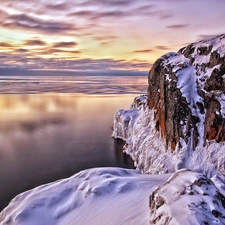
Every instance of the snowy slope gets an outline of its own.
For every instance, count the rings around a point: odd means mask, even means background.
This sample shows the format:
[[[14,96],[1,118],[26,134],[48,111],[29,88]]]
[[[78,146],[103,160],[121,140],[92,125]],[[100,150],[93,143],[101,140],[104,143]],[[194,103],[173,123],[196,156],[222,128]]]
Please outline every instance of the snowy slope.
[[[135,170],[131,170],[116,168],[97,168],[83,171],[69,178],[41,186],[21,194],[14,198],[10,203],[0,214],[0,224],[4,225],[85,225],[144,225],[148,224],[149,218],[149,212],[148,201],[149,195],[157,185],[164,183],[168,179],[170,175],[150,175],[142,174]]]
[[[41,186],[16,196],[4,210],[0,214],[0,225],[79,225],[166,225],[164,224],[172,225],[215,224],[220,225],[225,224],[225,198],[223,195],[225,191],[224,185],[218,177],[214,177],[211,181],[202,174],[196,173],[186,170],[180,170],[173,174],[155,175],[142,174],[137,171],[118,168],[96,168],[83,171],[69,178]]]

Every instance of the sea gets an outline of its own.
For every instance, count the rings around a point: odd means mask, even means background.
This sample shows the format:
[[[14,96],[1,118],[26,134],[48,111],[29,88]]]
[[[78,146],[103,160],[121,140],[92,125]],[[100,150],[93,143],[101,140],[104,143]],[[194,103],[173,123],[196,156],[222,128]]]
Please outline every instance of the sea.
[[[118,109],[129,108],[134,98],[139,95],[146,94],[147,90],[147,76],[51,76],[6,76],[0,76],[0,175],[1,179],[0,186],[0,212],[18,194],[41,185],[61,179],[69,177],[82,170],[97,167],[113,167],[134,168],[133,162],[128,156],[123,153],[123,141],[111,138],[113,127],[113,116]]]

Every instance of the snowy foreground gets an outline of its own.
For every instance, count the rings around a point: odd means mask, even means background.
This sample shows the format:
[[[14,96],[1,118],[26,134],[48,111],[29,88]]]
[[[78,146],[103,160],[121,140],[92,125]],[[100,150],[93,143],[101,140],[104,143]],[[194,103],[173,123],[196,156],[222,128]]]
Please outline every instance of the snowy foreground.
[[[155,175],[142,174],[138,171],[119,168],[96,168],[83,171],[69,178],[44,185],[23,193],[14,198],[10,203],[0,214],[0,224],[5,225],[107,225],[149,225],[154,224],[163,225],[167,224],[169,225],[218,224],[225,224],[225,199],[222,194],[225,192],[224,186],[218,178],[214,177],[213,182],[200,173],[195,173],[184,169],[178,171],[173,174]]]
[[[135,170],[131,170],[116,168],[97,168],[83,171],[69,178],[41,186],[21,194],[14,198],[6,208],[0,213],[0,224],[21,225],[110,225],[127,225],[136,224],[140,225],[149,224],[149,196],[155,187],[165,182],[170,176],[169,174],[165,175],[151,175],[142,174]]]

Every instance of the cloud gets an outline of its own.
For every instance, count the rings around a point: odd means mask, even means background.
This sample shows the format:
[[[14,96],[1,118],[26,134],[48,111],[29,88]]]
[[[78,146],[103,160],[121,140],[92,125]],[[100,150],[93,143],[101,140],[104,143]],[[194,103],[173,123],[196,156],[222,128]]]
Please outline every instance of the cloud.
[[[153,47],[158,50],[167,50],[171,49],[167,46],[160,45],[158,46]]]
[[[1,53],[0,54],[1,61],[0,62],[0,75],[7,70],[15,70],[17,67],[17,71],[21,70],[28,71],[33,71],[36,73],[42,71],[48,71],[46,70],[62,72],[68,71],[76,73],[78,72],[87,73],[99,73],[97,72],[105,73],[115,71],[127,71],[128,74],[130,70],[131,71],[136,71],[138,74],[138,71],[148,71],[151,65],[146,61],[132,60],[134,61],[119,60],[115,60],[111,58],[103,59],[93,59],[91,58],[79,59],[75,57],[59,58],[52,58],[54,57],[48,58],[36,57],[32,55],[32,53],[27,50],[20,49],[17,54]],[[50,53],[52,53],[53,49],[49,49]],[[60,52],[60,49],[56,49],[55,50]],[[20,54],[24,52],[26,54]],[[26,56],[29,55],[29,57]]]
[[[20,49],[16,49],[16,52],[19,53],[28,53],[29,51],[29,50],[21,48]]]
[[[119,21],[123,19],[135,17],[149,17],[153,16],[158,17],[161,19],[167,19],[173,15],[165,10],[157,10],[156,5],[149,2],[122,0],[98,0],[76,1],[65,0],[58,3],[55,1],[51,0],[37,4],[30,0],[16,0],[12,3],[4,0],[2,4],[6,7],[2,7],[9,12],[17,12],[17,14],[8,14],[7,12],[3,12],[6,18],[1,20],[0,25],[6,28],[23,30],[25,31],[46,34],[60,35],[67,34],[75,34],[78,36],[82,36],[88,32],[96,33],[98,31],[104,34],[106,23],[112,23],[113,20]],[[106,40],[102,41],[105,45]]]
[[[112,41],[118,38],[117,36],[113,35],[106,35],[102,34],[104,35],[93,35],[93,39],[99,41]]]
[[[171,18],[175,15],[171,12],[166,11],[168,10],[161,9],[161,6],[159,10],[156,5],[152,4],[147,3],[149,4],[138,7],[135,9],[134,10],[133,14],[135,14],[136,13],[137,15],[144,16],[149,18],[153,16],[153,17],[157,17],[162,20]]]
[[[77,45],[77,43],[75,42],[59,42],[55,43],[51,46],[54,48],[71,48]]]
[[[185,28],[189,26],[189,24],[174,24],[176,25],[172,25],[166,26],[166,28],[173,29],[180,29]]]
[[[93,40],[98,41],[101,45],[105,46],[103,45],[108,45],[114,43],[118,37],[114,35],[104,35],[104,33],[101,37],[101,35],[94,35],[96,34],[92,35],[93,34],[89,35],[92,36]]]
[[[92,1],[87,1],[83,3],[84,8],[79,8],[73,12],[72,12],[68,15],[78,17],[82,17],[82,19],[93,20],[98,21],[96,20],[105,19],[110,19],[120,20],[126,18],[135,16],[142,17],[146,17],[155,16],[161,18],[168,18],[174,16],[165,10],[156,10],[154,4],[143,2],[127,1],[129,0],[120,1],[116,1],[114,0],[110,1],[94,0],[90,0]]]
[[[105,3],[111,6],[120,6],[118,7],[124,6],[128,6],[132,4],[132,1],[128,0],[108,0],[104,2],[107,2]],[[98,2],[103,2],[101,0]]]
[[[215,35],[217,34],[212,35],[202,34],[200,35],[198,35],[197,38],[196,42],[202,40],[210,39],[216,36],[218,36],[222,34]]]
[[[68,53],[71,54],[79,54],[82,52],[78,50],[69,50],[71,51],[65,50],[52,48],[48,48],[50,49],[43,51],[38,54],[41,55],[50,55],[59,53],[68,54]]]
[[[123,11],[124,10],[119,10],[115,11],[111,10],[100,9],[99,11],[95,10],[82,10],[71,13],[68,15],[78,17],[82,17],[82,19],[93,20],[95,20],[107,18],[111,18],[120,19],[122,17],[126,17],[132,15],[130,11],[129,10]]]
[[[122,17],[126,17],[131,15],[131,12],[127,11],[107,11],[103,12],[95,13],[92,18],[95,19],[104,18],[108,17],[109,18],[113,18],[118,19]]]
[[[146,49],[142,50],[136,50],[132,52],[134,53],[146,53],[153,52],[153,50],[151,49]]]
[[[0,9],[0,20],[3,21],[4,20],[9,16],[8,13]]]
[[[75,29],[74,25],[67,23],[63,22],[59,22],[47,20],[45,20],[29,16],[25,14],[15,14],[14,15],[10,15],[7,19],[1,22],[0,23],[3,27],[8,28],[15,28],[19,29],[28,30],[46,33],[55,33],[59,34],[60,33],[64,33],[72,30]]]
[[[29,40],[25,41],[24,45],[29,46],[45,46],[47,43],[41,40],[33,39],[35,40]]]
[[[113,41],[103,41],[99,43],[103,46],[105,46],[113,43]]]
[[[169,13],[162,11],[164,12],[161,12],[159,16],[160,16],[161,19],[168,19],[173,17],[175,16],[171,13]]]
[[[5,42],[0,42],[0,49],[1,47],[6,48],[10,48],[14,46],[10,44]]]
[[[85,1],[82,1],[84,2],[77,5],[83,6],[81,5],[86,6],[101,6],[105,7],[106,6],[111,7],[109,6],[114,7],[126,7],[130,6],[134,4],[134,2],[129,0],[103,0],[105,1],[101,0],[89,0]]]
[[[47,9],[59,11],[64,11],[68,10],[71,6],[67,3],[63,2],[59,3],[55,3],[57,4],[54,3],[52,4],[48,4],[45,6]]]

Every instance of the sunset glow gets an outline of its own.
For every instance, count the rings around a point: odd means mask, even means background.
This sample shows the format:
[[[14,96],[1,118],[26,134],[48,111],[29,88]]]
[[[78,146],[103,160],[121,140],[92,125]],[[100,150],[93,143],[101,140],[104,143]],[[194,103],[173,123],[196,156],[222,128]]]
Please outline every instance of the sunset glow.
[[[177,50],[189,43],[224,32],[225,1],[219,0],[189,0],[185,1],[179,0],[151,0],[147,1],[113,0],[50,0],[46,1],[40,0],[35,1],[27,0],[1,0],[0,11],[0,74],[38,74],[38,71],[68,71],[74,73],[96,71],[118,73],[124,71],[137,72],[141,74],[145,73],[150,69],[153,62],[164,53]]]

